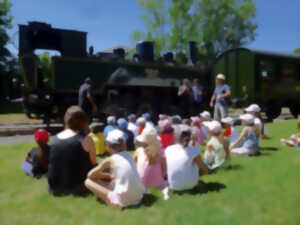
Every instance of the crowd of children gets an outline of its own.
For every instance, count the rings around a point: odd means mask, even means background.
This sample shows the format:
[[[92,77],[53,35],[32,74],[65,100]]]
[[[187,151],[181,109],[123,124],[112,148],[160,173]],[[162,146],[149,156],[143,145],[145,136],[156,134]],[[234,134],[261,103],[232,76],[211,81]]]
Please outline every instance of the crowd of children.
[[[93,168],[86,175],[86,179],[81,181],[87,189],[107,203],[121,208],[140,203],[144,194],[149,193],[149,187],[161,188],[165,200],[169,198],[169,190],[182,191],[194,188],[198,183],[198,177],[211,171],[230,166],[230,154],[249,155],[259,155],[259,140],[266,137],[266,131],[260,116],[260,106],[253,104],[245,109],[246,113],[240,116],[242,123],[241,133],[236,129],[234,119],[229,117],[224,118],[220,121],[213,120],[209,112],[205,111],[194,117],[182,119],[179,115],[159,115],[157,127],[151,120],[151,116],[148,112],[137,118],[134,114],[130,114],[127,119],[111,116],[107,117],[107,125],[99,123],[91,123],[89,137],[93,144],[93,148],[86,147],[82,141],[83,150],[89,159]],[[35,135],[37,146],[28,155],[22,167],[28,176],[40,177],[48,171],[49,155],[54,151],[58,152],[68,151],[68,149],[59,150],[57,143],[48,144],[49,134],[44,130],[38,130]],[[281,139],[282,143],[289,146],[300,146],[300,134],[296,134],[289,139]],[[93,155],[103,156],[110,154],[100,164],[96,164],[95,160],[91,160]],[[71,131],[66,130],[57,135],[62,147],[68,146],[62,140],[61,135]],[[127,152],[135,150],[133,156]],[[82,130],[77,130],[79,137]],[[48,178],[49,188],[52,185]]]

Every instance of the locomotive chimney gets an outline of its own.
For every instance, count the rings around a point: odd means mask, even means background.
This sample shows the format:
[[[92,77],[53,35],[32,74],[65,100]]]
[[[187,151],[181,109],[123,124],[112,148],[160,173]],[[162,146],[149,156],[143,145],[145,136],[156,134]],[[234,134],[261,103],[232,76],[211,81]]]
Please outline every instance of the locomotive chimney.
[[[153,42],[149,41],[145,41],[138,43],[136,46],[136,52],[139,57],[139,60],[143,62],[152,62],[154,59],[154,46]]]
[[[196,64],[197,59],[196,55],[197,57],[197,48],[196,44],[198,44],[194,41],[189,41],[189,55],[188,64],[194,65],[195,64]]]

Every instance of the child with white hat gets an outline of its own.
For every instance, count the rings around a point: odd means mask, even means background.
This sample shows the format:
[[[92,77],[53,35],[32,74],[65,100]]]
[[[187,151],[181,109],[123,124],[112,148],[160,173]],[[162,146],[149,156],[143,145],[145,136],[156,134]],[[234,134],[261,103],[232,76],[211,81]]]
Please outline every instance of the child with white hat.
[[[258,126],[260,133],[261,138],[263,139],[267,139],[268,137],[267,132],[264,125],[263,121],[262,121],[260,113],[261,113],[261,108],[256,104],[252,104],[246,108],[245,111],[245,112],[250,114],[254,116],[254,122],[255,126]]]
[[[235,142],[238,138],[240,136],[238,131],[237,130],[234,125],[234,121],[231,117],[227,117],[225,118],[224,118],[220,121],[223,123],[226,130],[225,131],[223,134],[224,138],[228,140],[229,144],[229,145]]]
[[[141,182],[138,173],[135,163],[131,155],[126,150],[126,143],[123,131],[116,129],[110,132],[106,138],[106,143],[108,151],[111,155],[110,157],[106,159],[99,165],[88,173],[88,177],[85,181],[85,186],[98,197],[107,203],[121,208],[132,205],[136,205],[140,203],[143,197],[145,190],[145,188]]]
[[[137,165],[137,169],[141,180],[145,187],[158,187],[163,188],[165,183],[164,178],[166,168],[165,161],[162,155],[161,146],[160,140],[155,129],[151,127],[146,127],[140,135],[136,137],[136,143],[141,146],[135,151],[134,159]]]
[[[200,115],[200,119],[204,122],[205,121],[210,121],[212,120],[210,112],[206,111],[203,111],[203,112],[198,115]],[[208,132],[206,127],[204,126],[201,127],[201,128],[203,132],[205,140],[206,139],[208,138]]]
[[[227,140],[225,140],[221,134],[222,127],[220,123],[217,121],[212,121],[208,122],[204,122],[203,125],[207,127],[210,138],[211,137],[207,144],[206,149],[204,156],[204,161],[208,168],[212,170],[220,167],[226,165],[225,162],[230,159],[230,152],[229,152]]]
[[[259,147],[259,136],[260,132],[258,127],[254,125],[254,116],[250,114],[245,114],[240,116],[241,121],[242,119],[242,124],[244,127],[238,139],[230,146],[231,152],[235,154],[248,155],[254,155],[258,153]],[[237,146],[241,145],[241,147]]]

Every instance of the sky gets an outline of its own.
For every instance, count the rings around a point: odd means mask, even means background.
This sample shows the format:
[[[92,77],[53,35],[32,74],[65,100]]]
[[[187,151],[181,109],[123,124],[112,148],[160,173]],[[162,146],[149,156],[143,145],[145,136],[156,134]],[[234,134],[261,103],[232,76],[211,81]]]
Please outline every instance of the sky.
[[[134,46],[134,42],[131,38],[132,32],[136,30],[144,30],[145,27],[141,18],[140,19],[141,11],[136,0],[58,0],[10,0],[13,5],[10,13],[14,16],[13,27],[8,33],[12,38],[13,42],[18,42],[17,38],[18,24],[26,24],[30,21],[39,21],[49,23],[52,27],[66,29],[73,29],[88,32],[88,46],[93,45],[96,52],[110,48],[119,45],[130,45]],[[300,4],[300,0],[255,0],[257,8],[257,14],[254,20],[258,25],[256,40],[247,46],[251,48],[280,52],[292,52],[295,48],[300,47],[300,17],[299,19]],[[17,49],[11,44],[7,47],[17,56]]]

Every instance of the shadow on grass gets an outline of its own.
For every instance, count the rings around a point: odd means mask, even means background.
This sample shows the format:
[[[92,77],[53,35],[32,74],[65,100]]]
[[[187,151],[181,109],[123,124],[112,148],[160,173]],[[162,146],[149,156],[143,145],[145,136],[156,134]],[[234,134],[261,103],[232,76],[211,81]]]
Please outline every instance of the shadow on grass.
[[[223,170],[239,170],[243,168],[241,165],[237,164],[233,165],[230,165]]]
[[[267,151],[277,151],[280,150],[276,147],[261,147],[260,150]]]
[[[193,189],[185,191],[174,191],[175,194],[180,194],[178,195],[186,194],[190,194],[194,195],[201,194],[205,194],[209,192],[218,192],[223,189],[226,188],[226,185],[218,182],[208,182],[206,183],[202,181],[199,181],[198,183]]]
[[[150,207],[157,201],[158,197],[152,194],[145,194],[143,197],[142,202],[140,204],[132,206],[126,207],[126,209],[134,209],[138,208],[142,206]]]

